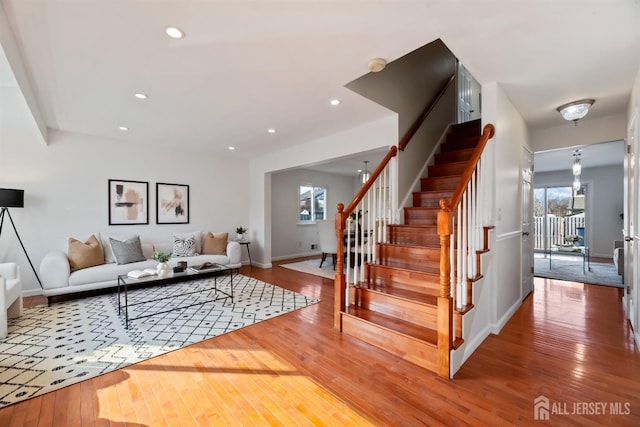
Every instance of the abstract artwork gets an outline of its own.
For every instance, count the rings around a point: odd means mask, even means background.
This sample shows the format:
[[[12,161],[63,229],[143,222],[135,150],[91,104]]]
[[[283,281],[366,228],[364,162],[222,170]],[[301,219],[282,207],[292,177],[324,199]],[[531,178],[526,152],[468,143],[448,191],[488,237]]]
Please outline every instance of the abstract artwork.
[[[108,197],[109,225],[125,225],[148,224],[148,182],[135,181],[115,180],[110,179],[108,182]]]
[[[157,211],[156,222],[159,224],[184,224],[189,223],[189,186],[178,184],[156,183],[156,199]]]

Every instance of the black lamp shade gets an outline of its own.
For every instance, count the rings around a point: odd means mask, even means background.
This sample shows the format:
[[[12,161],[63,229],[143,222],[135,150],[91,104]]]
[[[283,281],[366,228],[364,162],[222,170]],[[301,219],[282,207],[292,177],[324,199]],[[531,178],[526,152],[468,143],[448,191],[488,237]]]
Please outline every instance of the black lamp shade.
[[[0,207],[11,207],[24,208],[24,190],[12,189],[0,188]]]

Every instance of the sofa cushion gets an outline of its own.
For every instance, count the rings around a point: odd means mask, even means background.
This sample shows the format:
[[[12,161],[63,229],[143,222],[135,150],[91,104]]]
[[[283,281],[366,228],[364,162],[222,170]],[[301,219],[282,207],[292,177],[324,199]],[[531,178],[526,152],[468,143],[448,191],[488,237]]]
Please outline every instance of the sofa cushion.
[[[173,233],[173,238],[177,237],[184,240],[190,238],[188,237],[193,237],[195,242],[195,253],[202,253],[202,243],[203,237],[202,232],[198,230],[194,230],[194,231],[178,233]]]
[[[202,252],[200,253],[205,254],[226,255],[226,250],[228,237],[228,233],[213,233],[209,232],[203,239]]]
[[[104,256],[102,246],[100,242],[93,234],[85,243],[74,238],[68,238],[68,257],[71,270],[72,271],[99,265],[104,263]]]
[[[191,235],[184,238],[174,235],[173,239],[174,241],[172,253],[172,257],[186,257],[198,255],[196,248],[195,237]]]
[[[138,235],[124,241],[120,241],[112,238],[109,239],[110,245],[117,263],[119,265],[142,261],[146,259],[143,253],[141,243]]]
[[[120,265],[115,263],[105,264],[89,268],[76,271],[71,274],[68,281],[69,286],[86,286],[87,284],[111,282],[111,286],[117,286],[117,277],[120,275],[125,275],[130,271],[138,269],[155,268],[158,262],[151,260],[146,260],[138,262]],[[68,291],[73,293],[73,288]]]

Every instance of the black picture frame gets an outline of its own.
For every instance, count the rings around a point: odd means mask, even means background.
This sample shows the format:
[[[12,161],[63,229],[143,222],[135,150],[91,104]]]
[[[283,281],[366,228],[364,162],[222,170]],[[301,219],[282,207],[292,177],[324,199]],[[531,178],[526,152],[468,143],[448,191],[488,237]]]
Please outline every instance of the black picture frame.
[[[165,183],[156,183],[156,224],[188,224],[190,213],[189,185]]]
[[[143,225],[149,223],[148,207],[149,203],[148,198],[148,182],[140,181],[108,179],[108,209],[109,225]]]

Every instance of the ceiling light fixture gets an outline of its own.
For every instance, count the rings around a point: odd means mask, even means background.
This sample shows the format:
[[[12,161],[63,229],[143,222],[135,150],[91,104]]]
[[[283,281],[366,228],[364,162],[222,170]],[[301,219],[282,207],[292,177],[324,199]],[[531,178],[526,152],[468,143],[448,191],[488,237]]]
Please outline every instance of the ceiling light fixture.
[[[383,70],[386,66],[387,63],[385,59],[379,58],[374,58],[369,61],[368,66],[369,70],[372,72],[379,72]]]
[[[136,93],[134,96],[139,99],[147,99],[148,97],[147,95],[140,93]]]
[[[122,126],[121,126],[118,128],[122,131],[127,131],[129,130],[128,127]]]
[[[270,128],[272,129],[268,129],[268,133],[272,133],[270,134],[276,133],[276,129]]]
[[[363,184],[367,182],[367,181],[370,177],[370,174],[367,167],[368,163],[368,161],[364,161],[364,165],[365,165],[364,171],[361,176],[361,179]]]
[[[572,102],[559,106],[557,109],[565,120],[569,121],[573,121],[576,126],[578,121],[579,120],[586,116],[589,111],[590,107],[594,104],[595,100],[593,99],[585,99],[577,101]]]
[[[169,36],[175,39],[180,39],[185,37],[185,33],[180,29],[176,27],[169,27],[165,28],[165,33]]]
[[[235,147],[233,146],[229,146],[228,149],[231,150],[235,150]]]
[[[337,99],[334,99],[330,101],[330,104],[333,106],[337,106],[341,104],[341,101]]]

